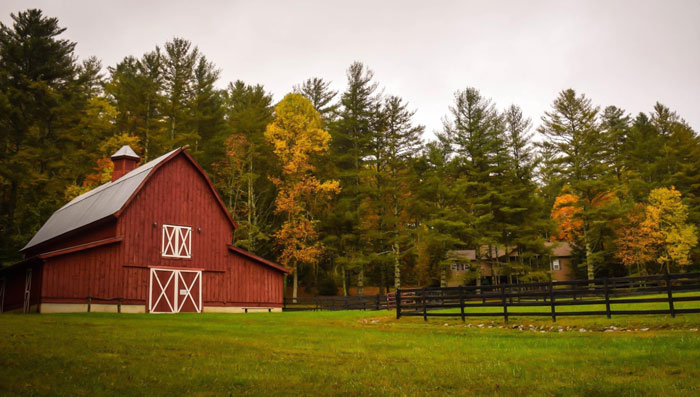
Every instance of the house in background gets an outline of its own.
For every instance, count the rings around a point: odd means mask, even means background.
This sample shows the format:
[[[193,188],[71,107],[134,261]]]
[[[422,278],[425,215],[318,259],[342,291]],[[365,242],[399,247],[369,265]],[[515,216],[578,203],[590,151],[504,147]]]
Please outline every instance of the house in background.
[[[237,226],[204,171],[186,151],[180,148],[138,167],[139,157],[126,145],[112,156],[114,168],[112,181],[75,198],[54,213],[22,250],[26,260],[0,270],[0,311],[49,312],[86,312],[90,302],[92,311],[112,311],[162,313],[185,312],[238,312],[251,310],[280,311],[283,303],[283,276],[288,272],[285,268],[232,245],[232,233]]]
[[[482,282],[486,284],[494,284],[492,273],[496,275],[500,273],[499,263],[506,263],[508,260],[505,250],[501,248],[492,251],[490,255],[488,253],[488,247],[482,247],[482,252],[486,252],[477,260],[476,250],[456,250],[448,252],[448,257],[454,262],[451,266],[451,276],[448,281],[448,286],[456,286],[463,285],[466,276],[472,270],[476,270],[479,265],[482,277]],[[562,281],[573,280],[575,276],[574,266],[572,260],[572,249],[569,243],[565,242],[545,242],[545,246],[551,249],[552,254],[549,258],[551,276],[553,281]],[[510,255],[510,261],[513,262],[517,261],[518,253],[513,251]],[[508,281],[506,276],[501,275],[499,281],[506,284]]]

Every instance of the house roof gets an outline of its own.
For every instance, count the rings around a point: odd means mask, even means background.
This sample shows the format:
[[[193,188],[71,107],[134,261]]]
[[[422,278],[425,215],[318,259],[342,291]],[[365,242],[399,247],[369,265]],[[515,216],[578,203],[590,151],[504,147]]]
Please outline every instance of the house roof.
[[[572,256],[573,250],[571,246],[568,242],[563,241],[561,242],[545,242],[546,247],[552,248],[552,255],[558,257],[568,257]]]
[[[568,257],[572,256],[572,248],[568,242],[544,242],[545,247],[552,248],[552,256],[557,257]],[[455,260],[464,260],[464,259],[472,261],[476,260],[476,250],[453,250],[448,253],[448,258]],[[497,250],[491,253],[491,259],[494,259],[502,257],[506,255],[505,249],[499,248]],[[482,259],[489,259],[488,247],[484,246],[481,250],[482,254]],[[514,251],[509,254],[513,256],[518,256],[518,252]]]
[[[55,212],[45,223],[21,251],[26,250],[86,226],[110,217],[118,217],[129,204],[150,176],[154,174],[156,169],[180,153],[190,160],[197,170],[202,174],[233,227],[237,227],[214,188],[209,179],[201,168],[182,147],[163,155],[151,161],[136,168],[115,181],[109,182],[75,198]],[[115,155],[125,149],[122,147]]]

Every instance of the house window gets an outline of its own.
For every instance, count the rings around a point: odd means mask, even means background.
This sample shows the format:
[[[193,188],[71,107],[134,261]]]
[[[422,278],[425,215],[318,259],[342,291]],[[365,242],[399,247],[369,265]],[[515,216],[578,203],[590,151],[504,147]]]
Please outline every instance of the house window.
[[[559,259],[554,259],[552,262],[552,270],[561,270],[561,266],[560,261]]]
[[[191,227],[170,225],[163,225],[162,232],[162,250],[161,252],[163,257],[182,258],[191,258]]]

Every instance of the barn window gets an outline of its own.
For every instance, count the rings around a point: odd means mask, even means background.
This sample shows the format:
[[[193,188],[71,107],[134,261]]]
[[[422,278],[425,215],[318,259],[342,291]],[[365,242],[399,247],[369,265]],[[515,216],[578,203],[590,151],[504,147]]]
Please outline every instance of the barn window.
[[[170,225],[163,225],[162,232],[162,257],[185,258],[191,258],[191,227]]]
[[[552,262],[552,270],[561,270],[561,267],[559,259],[554,259]]]

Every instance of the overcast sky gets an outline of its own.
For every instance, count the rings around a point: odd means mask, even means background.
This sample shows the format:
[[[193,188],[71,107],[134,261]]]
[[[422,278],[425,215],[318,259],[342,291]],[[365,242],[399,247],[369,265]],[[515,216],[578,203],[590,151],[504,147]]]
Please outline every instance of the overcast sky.
[[[345,70],[355,59],[368,65],[387,94],[401,95],[416,111],[415,121],[426,126],[428,139],[441,127],[441,119],[447,112],[455,91],[473,85],[502,109],[514,102],[537,124],[559,91],[570,87],[586,94],[599,106],[616,105],[633,114],[650,111],[657,100],[677,111],[696,131],[700,131],[700,1],[433,1],[267,1],[251,2],[217,1],[25,1],[3,0],[0,4],[0,20],[8,24],[11,12],[35,7],[43,9],[46,15],[58,17],[61,25],[68,28],[64,36],[78,43],[77,54],[82,58],[95,55],[110,67],[129,54],[139,56],[177,35],[192,41],[221,71],[221,88],[237,78],[251,84],[260,83],[278,99],[304,79],[318,76],[332,81],[335,90],[345,89]]]

